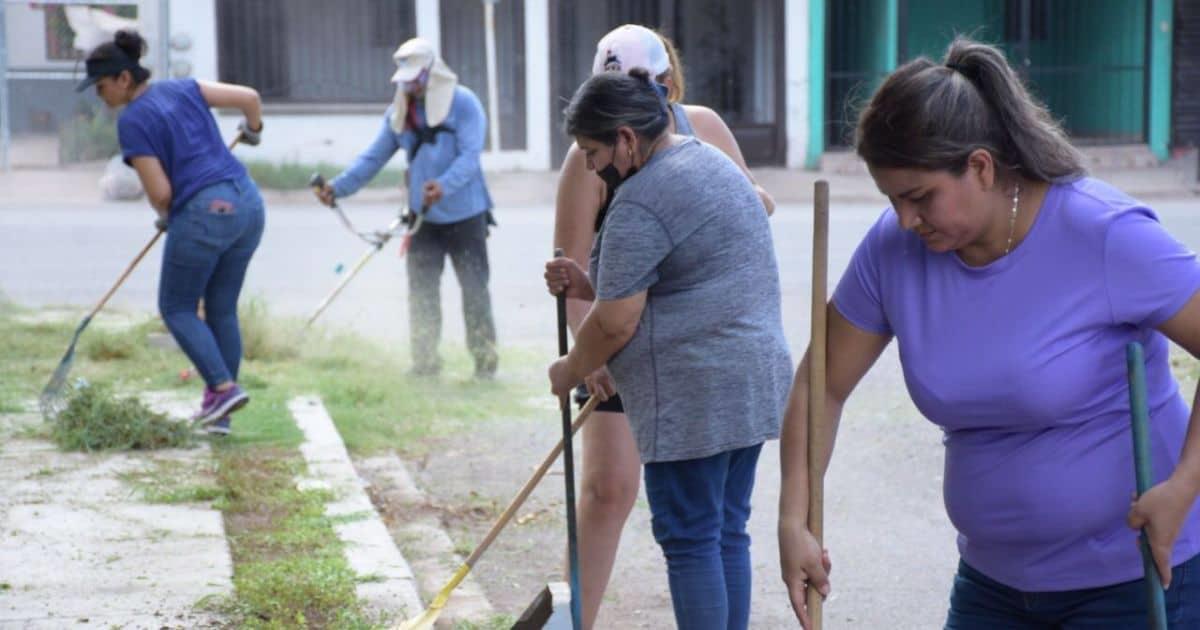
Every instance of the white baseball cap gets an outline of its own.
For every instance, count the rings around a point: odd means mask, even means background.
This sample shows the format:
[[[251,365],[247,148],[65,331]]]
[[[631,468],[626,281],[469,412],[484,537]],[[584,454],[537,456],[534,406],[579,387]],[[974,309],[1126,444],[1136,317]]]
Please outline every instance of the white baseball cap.
[[[401,45],[392,56],[398,68],[392,77],[392,82],[406,82],[414,80],[424,70],[430,69],[433,65],[437,56],[431,44],[426,40],[419,38],[412,38]]]
[[[631,24],[626,24],[611,31],[598,42],[592,70],[593,74],[609,71],[627,72],[634,68],[640,67],[646,69],[653,79],[670,69],[670,59],[661,38],[653,31],[643,26]]]

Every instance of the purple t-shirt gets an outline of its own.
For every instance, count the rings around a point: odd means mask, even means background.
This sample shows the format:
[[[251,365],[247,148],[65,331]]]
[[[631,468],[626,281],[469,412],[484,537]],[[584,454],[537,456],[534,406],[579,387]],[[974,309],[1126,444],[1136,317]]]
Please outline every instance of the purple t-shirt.
[[[1101,181],[1085,179],[1051,186],[1028,236],[1012,253],[982,267],[969,267],[954,253],[928,252],[917,235],[902,229],[890,208],[873,226],[859,246],[832,299],[839,312],[861,330],[896,336],[908,391],[922,414],[943,429],[945,449],[944,499],[965,562],[999,582],[1024,591],[1058,591],[1105,586],[1142,577],[1142,561],[1125,520],[1135,483],[1125,356],[1126,342],[1144,343],[1154,473],[1164,480],[1178,463],[1190,412],[1169,369],[1167,338],[1154,329],[1177,313],[1200,288],[1200,266],[1195,255],[1163,229],[1152,211]],[[1193,506],[1173,551],[1176,565],[1200,552],[1200,512]]]
[[[208,106],[195,79],[153,81],[143,94],[129,103],[118,118],[118,137],[124,160],[128,165],[135,156],[155,156],[162,165],[172,187],[171,211],[179,208],[203,188],[222,181],[242,179],[247,173],[245,167],[233,156],[224,143]]]

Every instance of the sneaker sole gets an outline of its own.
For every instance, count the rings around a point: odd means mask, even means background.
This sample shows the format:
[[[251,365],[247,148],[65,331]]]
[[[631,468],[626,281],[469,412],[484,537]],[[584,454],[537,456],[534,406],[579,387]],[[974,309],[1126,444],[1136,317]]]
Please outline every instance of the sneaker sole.
[[[220,436],[222,437],[227,436],[231,433],[231,429],[226,427],[209,426],[204,428],[207,434],[215,436]]]
[[[195,422],[200,425],[205,427],[219,420],[223,417],[240,409],[246,405],[250,400],[249,396],[244,393],[239,397],[232,398],[206,415],[200,416]]]

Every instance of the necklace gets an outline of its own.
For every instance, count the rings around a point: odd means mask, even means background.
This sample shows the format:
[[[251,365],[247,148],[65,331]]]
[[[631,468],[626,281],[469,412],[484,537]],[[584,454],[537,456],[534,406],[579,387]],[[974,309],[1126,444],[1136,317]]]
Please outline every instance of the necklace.
[[[1013,197],[1013,204],[1010,217],[1010,228],[1004,253],[1004,255],[1008,255],[1011,250],[1015,233],[1015,223],[1018,213],[1018,207],[1020,187],[1019,188],[1019,181],[1015,186]]]

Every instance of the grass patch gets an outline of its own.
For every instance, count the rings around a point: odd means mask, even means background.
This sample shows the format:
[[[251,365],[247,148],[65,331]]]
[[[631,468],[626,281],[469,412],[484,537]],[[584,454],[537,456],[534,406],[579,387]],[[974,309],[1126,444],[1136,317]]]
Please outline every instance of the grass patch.
[[[378,627],[380,620],[370,618],[361,608],[354,592],[358,579],[345,560],[331,520],[324,515],[325,503],[331,498],[328,492],[296,490],[293,480],[304,473],[304,464],[292,450],[250,448],[235,443],[217,447],[219,481],[229,496],[224,515],[235,565],[234,581],[238,597],[223,610],[234,617],[237,627],[273,629],[278,628],[309,627],[353,629]]]
[[[52,437],[61,449],[71,451],[130,450],[184,447],[194,444],[194,429],[189,424],[171,420],[164,415],[153,411],[135,397],[115,395],[111,387],[106,385],[84,385],[70,393],[66,407],[58,416],[52,427]]]
[[[239,307],[239,321],[242,338],[244,359],[250,361],[277,361],[297,358],[300,345],[296,341],[301,338],[301,324],[297,321],[270,318],[268,309],[262,298],[255,297],[249,300]]]
[[[304,466],[296,448],[303,439],[286,406],[293,397],[307,393],[320,394],[350,451],[358,455],[393,449],[417,457],[440,442],[492,419],[556,417],[554,401],[544,392],[544,368],[549,359],[526,350],[507,348],[501,351],[501,378],[481,383],[468,378],[473,371],[472,359],[461,346],[443,346],[444,372],[440,379],[409,378],[407,347],[385,347],[352,334],[332,334],[320,327],[301,335],[299,322],[273,317],[263,300],[248,300],[241,309],[245,356],[238,379],[253,401],[234,417],[232,436],[213,442],[214,468],[200,471],[151,467],[143,474],[126,479],[146,500],[160,502],[212,501],[222,511],[234,561],[235,596],[227,600],[206,602],[230,617],[232,627],[263,628],[323,627],[344,629],[377,628],[389,621],[365,614],[355,596],[355,585],[375,578],[355,575],[345,561],[333,527],[362,517],[357,514],[331,518],[324,514],[329,492],[297,490],[294,479],[304,477]],[[198,379],[180,380],[180,370],[191,365],[178,349],[150,346],[145,336],[163,329],[156,317],[116,333],[88,328],[71,374],[102,385],[112,396],[97,396],[81,409],[91,415],[120,416],[123,410],[96,412],[92,406],[116,400],[115,392],[173,390],[200,398]],[[18,407],[35,398],[59,361],[78,321],[38,321],[19,307],[0,302],[0,405]],[[50,425],[40,422],[26,429],[26,437],[47,437]],[[463,628],[508,627],[501,620]]]
[[[478,622],[468,621],[458,621],[453,627],[454,630],[507,630],[512,627],[516,620],[515,616],[508,614],[495,614],[487,619]]]
[[[164,460],[156,460],[142,470],[122,474],[121,479],[135,490],[143,500],[152,503],[169,504],[203,502],[212,503],[220,509],[227,500],[227,491],[217,483],[215,466],[201,465],[191,465],[178,461]]]
[[[314,173],[321,173],[330,180],[344,169],[340,166],[324,162],[312,163],[290,162],[277,163],[262,161],[247,161],[245,164],[252,178],[263,188],[282,190],[296,190],[309,188],[309,180]],[[372,188],[399,187],[403,182],[405,172],[400,169],[385,168],[365,186]]]
[[[83,355],[93,361],[131,360],[139,354],[140,347],[133,335],[100,330],[86,332],[83,338]]]

